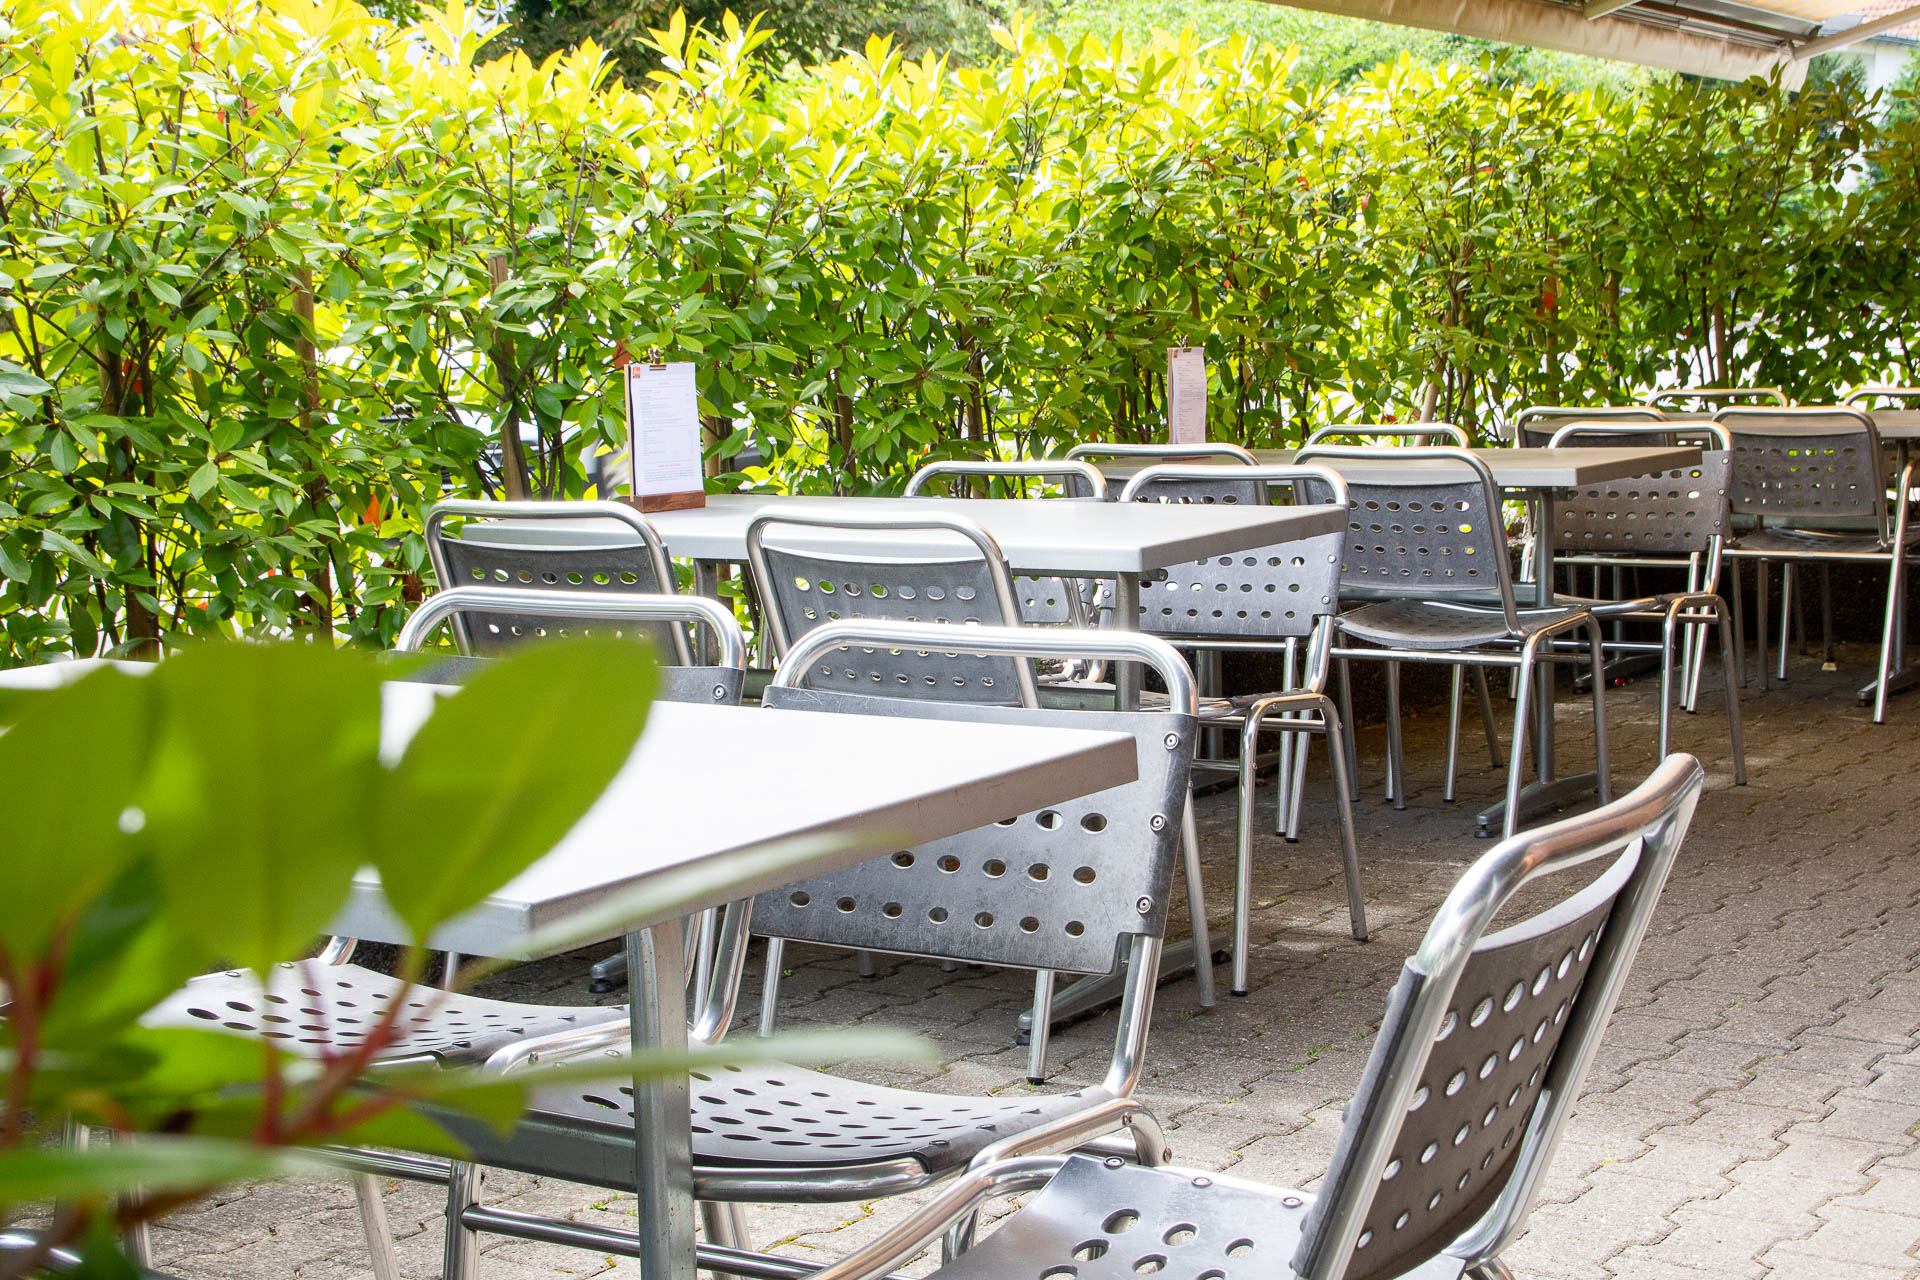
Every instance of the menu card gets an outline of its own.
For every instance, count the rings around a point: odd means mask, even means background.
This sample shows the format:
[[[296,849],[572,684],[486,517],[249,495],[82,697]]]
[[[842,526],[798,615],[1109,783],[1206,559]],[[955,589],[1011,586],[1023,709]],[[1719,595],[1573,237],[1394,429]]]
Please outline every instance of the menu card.
[[[1204,349],[1199,347],[1174,347],[1168,349],[1168,439],[1172,444],[1198,444],[1207,442],[1206,409],[1206,363]]]
[[[704,475],[702,463],[701,430],[694,364],[687,362],[655,364],[637,360],[625,366],[632,502],[644,511],[704,507]]]

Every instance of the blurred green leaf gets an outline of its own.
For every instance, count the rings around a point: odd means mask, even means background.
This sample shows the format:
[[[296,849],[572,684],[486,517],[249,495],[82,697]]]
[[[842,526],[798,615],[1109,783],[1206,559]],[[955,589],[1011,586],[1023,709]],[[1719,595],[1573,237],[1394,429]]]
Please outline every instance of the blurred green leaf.
[[[293,644],[194,647],[163,664],[151,679],[164,711],[150,783],[140,799],[163,885],[181,932],[210,939],[231,963],[260,970],[302,950],[337,912],[353,873],[368,858],[368,824],[376,782],[381,704],[378,668],[366,654]]]
[[[627,639],[591,638],[550,641],[523,649],[510,661],[488,668],[443,702],[409,743],[399,764],[384,778],[378,803],[374,857],[387,899],[419,941],[436,925],[471,907],[554,847],[625,765],[645,724],[658,675],[648,648]]]

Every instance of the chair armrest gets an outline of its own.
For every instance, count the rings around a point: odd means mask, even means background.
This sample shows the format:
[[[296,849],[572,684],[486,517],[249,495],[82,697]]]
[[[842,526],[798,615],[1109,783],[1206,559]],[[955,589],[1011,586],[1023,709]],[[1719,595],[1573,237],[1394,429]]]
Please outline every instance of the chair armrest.
[[[885,1231],[871,1243],[816,1271],[810,1280],[878,1280],[937,1241],[947,1228],[991,1198],[1034,1189],[1051,1180],[1068,1156],[1017,1158],[967,1170],[949,1182],[938,1195]]]

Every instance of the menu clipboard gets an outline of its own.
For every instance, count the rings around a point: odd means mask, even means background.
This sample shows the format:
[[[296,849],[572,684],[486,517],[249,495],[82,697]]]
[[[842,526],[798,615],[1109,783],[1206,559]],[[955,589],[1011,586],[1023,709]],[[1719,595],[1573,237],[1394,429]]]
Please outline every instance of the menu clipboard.
[[[700,419],[694,364],[687,362],[661,363],[635,360],[626,366],[626,402],[629,433],[630,503],[643,512],[704,507],[705,493]]]
[[[1206,399],[1207,370],[1204,347],[1173,347],[1168,349],[1168,439],[1171,444],[1201,444],[1207,442]]]

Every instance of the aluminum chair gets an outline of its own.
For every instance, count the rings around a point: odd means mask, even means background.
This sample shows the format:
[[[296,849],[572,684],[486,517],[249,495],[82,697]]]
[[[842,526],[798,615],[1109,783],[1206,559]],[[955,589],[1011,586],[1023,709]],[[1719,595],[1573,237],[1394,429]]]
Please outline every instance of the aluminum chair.
[[[1187,461],[1209,457],[1254,466],[1258,462],[1253,454],[1241,446],[1223,442],[1209,442],[1190,444],[1165,444],[1083,442],[1069,448],[1064,457],[1068,461],[1094,459],[1131,460],[1144,463]]]
[[[1202,726],[1223,723],[1240,725],[1239,799],[1231,992],[1244,996],[1249,988],[1252,838],[1259,741],[1262,731],[1282,733],[1275,829],[1297,840],[1299,798],[1304,789],[1306,750],[1294,751],[1295,735],[1317,733],[1326,737],[1339,811],[1339,836],[1353,938],[1365,941],[1367,930],[1341,717],[1325,690],[1338,598],[1342,535],[1338,532],[1172,567],[1142,585],[1138,629],[1195,649],[1277,651],[1283,655],[1283,692],[1201,702]],[[1120,500],[1171,503],[1237,502],[1239,490],[1252,483],[1265,499],[1267,486],[1309,483],[1329,501],[1346,507],[1348,491],[1337,473],[1323,468],[1280,466],[1235,467],[1161,463],[1138,472],[1124,488]]]
[[[335,937],[315,959],[281,964],[263,978],[245,970],[201,976],[143,1016],[145,1026],[217,1029],[274,1042],[285,1052],[314,1059],[350,1050],[363,1040],[390,1002],[405,998],[410,1011],[396,1018],[389,1041],[375,1055],[374,1066],[428,1065],[505,1068],[533,1054],[599,1044],[602,1037],[626,1038],[627,1013],[623,1007],[532,1005],[422,989],[350,962],[356,940]],[[409,619],[396,644],[401,651],[418,650],[438,626],[453,621],[457,637],[474,633],[456,625],[463,614],[510,616],[538,623],[679,626],[696,621],[717,638],[722,659],[718,667],[667,668],[660,697],[680,701],[737,704],[744,677],[745,645],[739,627],[725,607],[700,597],[542,591],[488,586],[452,589],[431,597]],[[379,1280],[391,1280],[399,1274],[375,1176],[406,1160],[381,1153],[339,1153],[354,1169],[354,1187]],[[711,985],[711,964],[696,967],[700,991]],[[448,955],[447,972],[457,967],[458,956]]]
[[[1563,426],[1573,423],[1644,423],[1665,421],[1665,414],[1651,406],[1602,406],[1592,407],[1535,405],[1523,408],[1513,421],[1510,434],[1515,447],[1551,447],[1553,435]],[[1609,437],[1604,439],[1605,444],[1644,444],[1644,439],[1630,438],[1614,439]],[[1598,446],[1604,441],[1597,435],[1586,442]]]
[[[1601,632],[1590,612],[1580,605],[1521,611],[1516,604],[1498,493],[1487,464],[1467,450],[1439,447],[1395,450],[1391,461],[1409,464],[1404,470],[1387,469],[1378,450],[1318,445],[1295,456],[1299,466],[1324,460],[1362,464],[1343,471],[1354,512],[1343,548],[1341,591],[1376,598],[1337,619],[1342,637],[1371,647],[1336,649],[1335,657],[1387,661],[1389,753],[1388,794],[1398,808],[1404,806],[1404,773],[1400,739],[1397,661],[1415,661],[1517,669],[1518,677],[1503,834],[1512,835],[1517,822],[1524,767],[1527,720],[1533,713],[1534,675],[1540,662],[1555,660],[1554,640],[1578,630],[1587,634],[1593,674],[1592,701],[1600,802],[1610,799]],[[1343,701],[1350,701],[1349,682],[1342,679]]]
[[[1725,601],[1717,593],[1727,527],[1732,460],[1730,439],[1719,424],[1702,424],[1719,448],[1703,451],[1700,464],[1670,472],[1596,484],[1564,492],[1553,500],[1556,564],[1685,569],[1684,588],[1636,598],[1606,600],[1565,597],[1567,603],[1584,603],[1599,621],[1658,623],[1663,631],[1659,644],[1611,640],[1608,647],[1627,652],[1660,652],[1661,693],[1658,753],[1668,754],[1674,689],[1675,642],[1686,627],[1680,700],[1690,714],[1696,709],[1707,626],[1719,627],[1735,784],[1746,785],[1740,718],[1738,643]],[[1576,424],[1561,428],[1552,438],[1555,448],[1590,437],[1633,439],[1632,432],[1658,433],[1658,425],[1605,427]]]
[[[748,527],[745,550],[777,657],[783,659],[803,635],[826,622],[847,618],[935,622],[956,626],[1017,625],[1023,618],[1006,559],[991,535],[966,517],[938,510],[915,516],[878,516],[842,509],[818,513],[790,512],[758,515]],[[822,661],[811,679],[854,692],[1011,706],[1038,705],[1032,665],[1026,658],[962,656],[959,652],[870,649]]]
[[[434,505],[427,512],[423,533],[440,588],[492,586],[584,594],[674,594],[677,580],[662,541],[650,522],[631,507],[615,502],[520,502],[449,500]],[[463,609],[455,625],[462,653],[489,657],[532,632],[533,620],[509,613],[492,613]],[[692,662],[685,635],[678,627],[650,625],[654,641],[682,667]],[[451,535],[445,527],[450,518],[468,521],[467,533],[474,524],[499,525],[484,538]],[[551,526],[545,535],[533,531],[540,525]]]
[[[1910,523],[1913,463],[1903,464],[1890,511],[1885,459],[1872,417],[1854,406],[1722,409],[1715,419],[1729,433],[1733,455],[1731,511],[1754,519],[1754,528],[1739,532],[1725,550],[1729,558],[1756,562],[1757,647],[1763,689],[1770,687],[1767,662],[1768,562],[1783,561],[1781,652],[1778,677],[1784,681],[1795,564],[1857,563],[1886,565],[1888,583],[1877,681],[1862,692],[1862,703],[1872,696],[1875,724],[1884,722],[1889,672],[1904,643],[1905,565],[1920,550]]]
[[[1848,391],[1839,401],[1843,405],[1870,409],[1876,401],[1887,400],[1899,404],[1906,404],[1920,399],[1920,387],[1880,384],[1865,384]]]
[[[932,496],[928,487],[938,481],[946,481],[950,496],[972,496],[974,480],[1021,481],[1020,496],[1029,496],[1028,482],[1055,480],[1060,490],[1059,500],[1104,502],[1109,500],[1107,481],[1099,470],[1086,462],[1059,460],[974,461],[936,461],[920,468],[909,480],[903,496]],[[1022,623],[1086,628],[1094,624],[1096,580],[1015,574],[1012,579]],[[1077,660],[1040,672],[1043,682],[1085,682],[1101,679],[1104,674]],[[1047,497],[1043,484],[1040,497]]]
[[[1171,691],[1165,711],[1089,712],[902,699],[804,687],[815,665],[843,646],[917,647],[944,641],[933,625],[872,621],[829,623],[797,641],[766,694],[766,707],[966,722],[1064,726],[1128,733],[1138,744],[1137,781],[762,894],[751,907],[755,931],[828,944],[1034,970],[1041,985],[1056,971],[1105,973],[1124,962],[1126,982],[1110,1063],[1100,1083],[1062,1094],[966,1098],[877,1085],[790,1066],[764,1065],[695,1075],[692,1102],[694,1187],[702,1202],[845,1203],[914,1191],[1001,1157],[1070,1149],[1119,1132],[1140,1161],[1157,1165],[1167,1154],[1159,1126],[1131,1095],[1142,1069],[1177,847],[1176,815],[1186,803],[1195,724],[1193,678],[1174,648],[1158,638],[1123,632],[1072,634],[1040,629],[984,627],[967,632],[966,644],[984,654],[1021,657],[1086,653],[1151,665]],[[573,1087],[534,1090],[532,1106],[507,1138],[478,1123],[459,1127],[480,1163],[616,1189],[631,1185],[631,1099],[614,1087]],[[524,1216],[477,1206],[470,1181],[456,1176],[449,1187],[447,1280],[468,1276],[475,1231],[498,1230],[616,1253],[634,1252],[633,1233],[570,1222],[545,1235]],[[747,906],[726,912],[726,989],[712,1004],[729,1010],[738,987]],[[742,1256],[703,1245],[701,1265],[722,1270]]]
[[[1458,881],[1393,988],[1358,1089],[1347,1107],[1328,1169],[1313,1192],[1296,1191],[1197,1169],[1137,1166],[1082,1155],[983,1162],[865,1247],[813,1273],[808,1280],[880,1280],[994,1197],[1040,1191],[987,1238],[931,1274],[939,1280],[1091,1280],[1151,1273],[1220,1279],[1241,1274],[1289,1280],[1510,1279],[1500,1256],[1525,1224],[1693,815],[1705,779],[1697,761],[1675,754],[1630,795],[1597,811],[1513,836],[1477,860]],[[1500,910],[1523,884],[1585,868],[1587,885],[1532,916],[1491,933]]]

